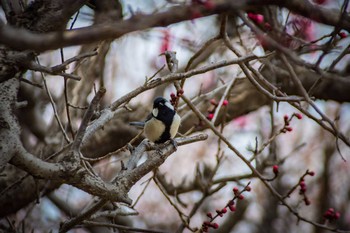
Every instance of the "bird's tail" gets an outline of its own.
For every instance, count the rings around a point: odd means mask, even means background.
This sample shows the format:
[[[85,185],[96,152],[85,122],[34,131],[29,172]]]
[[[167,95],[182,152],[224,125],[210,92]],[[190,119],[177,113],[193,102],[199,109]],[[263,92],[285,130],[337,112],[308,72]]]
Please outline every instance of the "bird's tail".
[[[135,127],[143,129],[144,128],[145,122],[129,122],[129,125],[135,126]]]

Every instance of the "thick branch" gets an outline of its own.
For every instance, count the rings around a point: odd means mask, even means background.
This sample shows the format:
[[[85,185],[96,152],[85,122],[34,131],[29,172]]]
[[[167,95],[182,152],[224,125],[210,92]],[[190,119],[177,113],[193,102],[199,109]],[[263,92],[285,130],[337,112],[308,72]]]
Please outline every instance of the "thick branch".
[[[61,164],[57,163],[52,163],[46,162],[41,159],[40,159],[29,153],[25,150],[21,144],[18,137],[18,139],[17,143],[19,148],[16,152],[16,155],[12,158],[11,163],[13,165],[27,172],[35,177],[41,178],[44,179],[52,179],[56,180],[67,175],[65,167]]]
[[[130,203],[126,196],[131,187],[139,180],[145,175],[161,165],[169,155],[170,155],[177,149],[170,143],[161,148],[162,149],[158,148],[145,139],[134,151],[131,156],[131,161],[134,158],[140,158],[143,153],[148,150],[154,149],[158,149],[158,152],[155,152],[142,164],[140,166],[130,170],[122,170],[113,181],[116,183],[115,187],[118,187],[117,193],[112,193],[115,195],[119,195],[121,198],[123,194],[125,198],[123,202]],[[118,201],[116,196],[106,196],[92,207],[81,214],[75,217],[64,223],[61,227],[60,232],[65,232],[71,229],[76,225],[88,218],[102,207],[107,201],[107,199],[111,200]],[[178,145],[183,145],[207,139],[207,135],[203,134],[200,134],[195,136],[189,137],[178,138],[174,139]]]
[[[0,43],[4,44],[13,48],[21,50],[24,49],[30,49],[39,52],[55,49],[62,47],[84,44],[109,39],[114,39],[134,31],[143,30],[152,27],[165,26],[183,21],[192,19],[194,11],[200,11],[203,16],[217,14],[239,10],[245,10],[250,7],[268,5],[275,5],[288,8],[296,13],[312,19],[322,23],[334,26],[339,25],[344,29],[350,31],[350,18],[347,14],[341,22],[339,22],[339,11],[334,9],[328,9],[316,6],[311,4],[306,1],[297,0],[289,1],[278,1],[274,0],[266,1],[249,0],[231,1],[228,0],[221,3],[216,3],[212,10],[207,9],[191,5],[171,7],[168,11],[149,15],[136,15],[127,20],[103,25],[98,25],[62,32],[55,32],[43,34],[38,34],[22,29],[15,28],[10,26],[0,25]]]
[[[169,156],[177,149],[170,143],[165,147],[161,148],[162,149],[153,146],[153,149],[157,149],[149,157],[144,163],[134,169],[125,171],[125,172],[120,174],[116,179],[117,184],[119,183],[125,185],[128,190],[138,181],[145,175],[161,165],[166,159]],[[195,136],[179,138],[174,139],[179,146],[199,141],[206,140],[208,136],[205,134],[200,134]],[[136,158],[140,158],[143,152],[148,149],[152,148],[148,140],[144,140],[138,147],[141,147],[135,149],[136,154],[135,152],[132,156]]]
[[[19,132],[20,130],[17,121],[13,116],[14,108],[16,101],[16,97],[19,86],[19,82],[14,78],[10,80],[8,80],[0,85],[0,143],[1,141],[0,150],[0,171],[14,155],[16,150],[18,146],[16,138],[18,138]]]

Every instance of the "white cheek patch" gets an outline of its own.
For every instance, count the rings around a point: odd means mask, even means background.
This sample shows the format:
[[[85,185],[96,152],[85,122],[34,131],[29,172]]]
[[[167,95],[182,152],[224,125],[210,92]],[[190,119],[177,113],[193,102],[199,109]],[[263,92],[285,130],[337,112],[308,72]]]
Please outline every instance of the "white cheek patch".
[[[165,104],[169,109],[174,110],[174,108],[171,104],[171,103],[167,101],[166,103],[165,101]]]
[[[175,114],[173,120],[173,122],[170,129],[170,134],[171,138],[174,138],[176,135],[178,131],[179,125],[180,127],[181,120],[180,116],[177,114]]]
[[[158,108],[154,108],[152,111],[152,115],[155,117],[157,117],[159,112]]]

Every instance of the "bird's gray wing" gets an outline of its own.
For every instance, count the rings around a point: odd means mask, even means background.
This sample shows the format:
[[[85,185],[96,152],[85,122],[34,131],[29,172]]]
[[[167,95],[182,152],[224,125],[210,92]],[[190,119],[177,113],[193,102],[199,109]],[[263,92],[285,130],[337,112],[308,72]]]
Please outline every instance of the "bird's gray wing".
[[[135,127],[143,129],[144,128],[145,122],[129,122],[129,125],[135,126]]]
[[[129,122],[129,125],[136,126],[137,128],[141,128],[143,129],[145,125],[145,122],[149,121],[152,117],[152,114],[149,114],[144,122]]]

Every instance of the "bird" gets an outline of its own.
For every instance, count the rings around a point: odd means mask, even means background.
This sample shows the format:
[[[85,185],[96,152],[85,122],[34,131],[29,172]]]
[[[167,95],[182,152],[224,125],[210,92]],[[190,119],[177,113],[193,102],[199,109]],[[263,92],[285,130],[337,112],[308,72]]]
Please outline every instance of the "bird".
[[[145,135],[147,139],[154,143],[159,144],[164,143],[169,140],[175,145],[173,140],[177,133],[181,122],[181,117],[177,113],[173,105],[169,101],[162,97],[156,97],[153,102],[153,109],[144,122],[131,122],[128,124],[139,127],[144,128]]]

